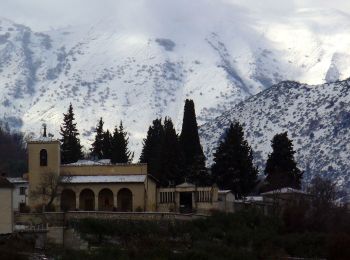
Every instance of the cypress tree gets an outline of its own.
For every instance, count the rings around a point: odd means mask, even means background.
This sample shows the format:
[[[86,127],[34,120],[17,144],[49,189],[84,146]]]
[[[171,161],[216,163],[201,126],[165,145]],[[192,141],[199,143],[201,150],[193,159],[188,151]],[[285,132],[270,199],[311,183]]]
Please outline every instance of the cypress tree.
[[[95,131],[96,131],[95,139],[96,140],[92,143],[91,154],[94,158],[101,159],[103,158],[103,142],[104,136],[103,127],[104,123],[101,116],[99,121]]]
[[[120,128],[116,127],[115,128],[112,139],[111,160],[112,163],[129,163],[131,162],[133,158],[133,153],[129,152],[128,145],[129,139],[126,132],[125,133],[124,128],[121,120],[119,127]]]
[[[102,146],[102,158],[105,159],[111,159],[112,155],[112,136],[108,129],[103,133]]]
[[[148,173],[160,180],[162,179],[162,175],[161,170],[162,169],[161,160],[162,156],[161,156],[163,144],[164,136],[164,128],[162,124],[162,119],[155,119],[152,123],[148,130],[147,135],[143,142],[143,146],[140,158],[140,163],[148,163]]]
[[[64,117],[62,126],[60,128],[60,133],[62,137],[60,140],[61,142],[61,160],[63,164],[72,163],[77,161],[83,157],[82,148],[80,141],[78,137],[79,133],[76,126],[72,104],[71,103],[66,114],[63,114]]]
[[[182,183],[184,179],[182,166],[183,160],[182,152],[180,146],[179,139],[171,119],[166,117],[164,121],[164,138],[162,142],[161,155],[161,160],[162,164],[161,168],[162,176],[160,180],[162,185],[162,186],[166,186],[170,184],[176,185]]]
[[[231,125],[226,131],[224,139],[220,142],[214,155],[214,163],[212,167],[212,174],[214,182],[216,182],[221,189],[228,189],[232,191],[238,199],[239,198],[248,194],[252,191],[256,184],[258,171],[256,167],[253,166],[253,160],[252,149],[244,138],[243,127],[237,122]]]
[[[184,157],[184,167],[186,174],[187,178],[194,183],[203,183],[203,178],[201,178],[201,175],[206,175],[205,161],[205,157],[201,146],[199,137],[198,132],[198,127],[196,119],[195,109],[193,100],[186,99],[185,103],[183,120],[182,129],[180,137],[180,142]]]
[[[272,148],[273,150],[271,154],[269,154],[265,170],[267,185],[267,190],[279,189],[285,187],[291,187],[297,189],[301,189],[301,181],[303,173],[297,166],[294,157],[295,151],[293,150],[293,146],[292,142],[288,137],[286,132],[275,135],[272,140]]]

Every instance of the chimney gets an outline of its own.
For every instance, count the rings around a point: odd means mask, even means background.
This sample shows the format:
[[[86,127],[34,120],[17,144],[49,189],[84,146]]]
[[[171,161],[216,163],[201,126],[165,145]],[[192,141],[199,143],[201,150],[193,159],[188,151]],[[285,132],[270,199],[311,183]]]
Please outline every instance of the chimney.
[[[43,137],[47,137],[47,135],[46,130],[47,126],[44,122],[43,127]]]

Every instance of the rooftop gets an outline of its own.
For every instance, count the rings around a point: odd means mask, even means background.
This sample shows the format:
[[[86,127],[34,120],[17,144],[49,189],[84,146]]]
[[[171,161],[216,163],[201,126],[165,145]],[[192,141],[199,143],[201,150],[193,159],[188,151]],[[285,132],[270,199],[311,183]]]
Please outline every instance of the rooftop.
[[[103,159],[95,161],[91,160],[79,160],[76,162],[68,164],[62,164],[61,166],[82,166],[100,166],[107,165],[116,166],[120,166],[139,165],[147,165],[144,163],[122,163],[112,164],[110,160],[111,159]]]
[[[24,179],[20,177],[7,177],[7,179],[10,183],[14,184],[21,183],[28,183],[28,180]]]
[[[74,184],[81,183],[143,183],[146,179],[146,175],[121,175],[117,176],[65,176],[62,181],[64,183],[70,183]]]
[[[32,139],[27,142],[30,143],[44,143],[55,142],[59,142],[59,140],[57,139],[55,139],[51,137],[47,137],[39,136],[41,137],[32,138]]]
[[[307,195],[308,193],[304,191],[296,189],[290,187],[286,187],[284,188],[278,189],[263,193],[260,195],[265,195],[282,194],[292,194],[294,193],[303,194]]]

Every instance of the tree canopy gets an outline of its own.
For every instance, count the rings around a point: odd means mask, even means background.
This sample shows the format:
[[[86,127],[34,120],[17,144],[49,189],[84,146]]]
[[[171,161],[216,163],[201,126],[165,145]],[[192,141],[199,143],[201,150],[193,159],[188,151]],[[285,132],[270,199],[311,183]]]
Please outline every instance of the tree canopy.
[[[293,146],[292,142],[288,137],[287,132],[277,134],[273,137],[271,147],[272,145],[273,152],[269,154],[265,170],[267,185],[267,190],[279,189],[285,187],[291,187],[297,189],[301,189],[301,181],[303,173],[297,166],[297,164],[294,158],[295,151],[293,150]]]
[[[112,137],[111,146],[111,162],[114,163],[130,163],[133,159],[134,154],[130,151],[128,147],[129,141],[128,135],[123,126],[122,122],[121,120],[119,127],[116,126]]]
[[[103,149],[104,143],[104,134],[103,127],[104,123],[102,117],[101,117],[95,130],[96,134],[95,135],[95,139],[90,150],[91,150],[91,156],[98,159],[103,159],[104,157]]]
[[[64,116],[63,123],[60,128],[60,133],[62,137],[60,140],[61,142],[61,161],[65,164],[72,163],[77,161],[83,157],[82,148],[79,138],[79,133],[76,126],[72,104],[70,104],[67,113],[62,115]]]
[[[193,100],[186,99],[184,109],[184,114],[183,119],[182,130],[180,136],[180,143],[184,158],[184,165],[185,177],[190,181],[196,184],[204,184],[207,180],[207,174],[205,164],[205,158],[202,147],[200,143],[196,118],[195,108]]]
[[[256,184],[258,171],[256,167],[253,164],[253,155],[252,150],[248,143],[244,138],[243,128],[237,121],[235,124],[231,124],[227,130],[223,139],[219,144],[214,155],[214,163],[212,167],[212,171],[213,181],[222,189],[226,189],[230,190],[239,198],[248,195],[254,188]]]

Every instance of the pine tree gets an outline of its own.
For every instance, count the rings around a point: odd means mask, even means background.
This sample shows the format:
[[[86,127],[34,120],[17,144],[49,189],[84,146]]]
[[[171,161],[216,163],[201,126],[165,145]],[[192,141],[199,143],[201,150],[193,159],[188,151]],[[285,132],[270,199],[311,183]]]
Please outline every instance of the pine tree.
[[[60,133],[62,137],[60,140],[61,142],[61,160],[63,164],[71,163],[75,162],[83,157],[82,148],[80,141],[78,137],[79,133],[76,127],[76,123],[74,123],[75,117],[74,119],[74,114],[72,104],[70,104],[67,114],[63,114],[64,116],[63,123],[60,129]]]
[[[91,152],[91,156],[98,159],[102,159],[103,157],[103,144],[104,134],[103,127],[104,123],[101,116],[99,121],[95,131],[96,131],[95,140],[92,144]]]
[[[171,119],[166,117],[164,121],[164,138],[162,142],[161,140],[162,145],[161,152],[161,164],[162,162],[161,169],[162,175],[160,181],[162,186],[167,186],[170,184],[176,185],[182,183],[184,180],[182,165],[183,165],[183,157],[182,152],[180,146],[179,139]]]
[[[271,154],[269,154],[265,170],[267,185],[267,190],[279,189],[285,187],[290,187],[300,189],[303,172],[298,168],[294,158],[295,151],[293,150],[293,146],[292,142],[288,137],[286,132],[280,134],[276,134],[273,138],[272,143],[272,148],[273,150]]]
[[[143,143],[143,147],[140,158],[140,163],[148,163],[148,173],[160,180],[162,178],[161,167],[162,169],[161,160],[162,156],[161,156],[163,144],[164,136],[164,128],[162,124],[162,119],[155,119],[152,123],[148,130],[146,139],[144,139]]]
[[[195,183],[202,183],[203,181],[200,174],[206,175],[205,161],[205,157],[201,146],[199,137],[198,132],[198,127],[196,119],[195,109],[193,100],[186,99],[185,103],[182,129],[180,137],[180,142],[184,157],[184,168],[186,173],[186,177]]]
[[[131,162],[133,158],[133,153],[129,152],[128,145],[129,139],[126,132],[125,133],[124,128],[122,123],[121,121],[119,127],[120,128],[116,127],[115,128],[112,139],[111,160],[112,163],[129,163]]]
[[[112,136],[108,129],[103,133],[102,148],[102,158],[105,159],[111,159],[112,155]]]
[[[252,149],[244,138],[243,128],[237,121],[235,124],[231,124],[225,135],[224,139],[220,142],[216,151],[214,154],[214,163],[212,167],[212,174],[214,182],[216,182],[221,189],[228,189],[232,191],[238,199],[239,197],[245,196],[252,191],[256,184],[258,171],[257,168],[253,166],[253,160]]]

